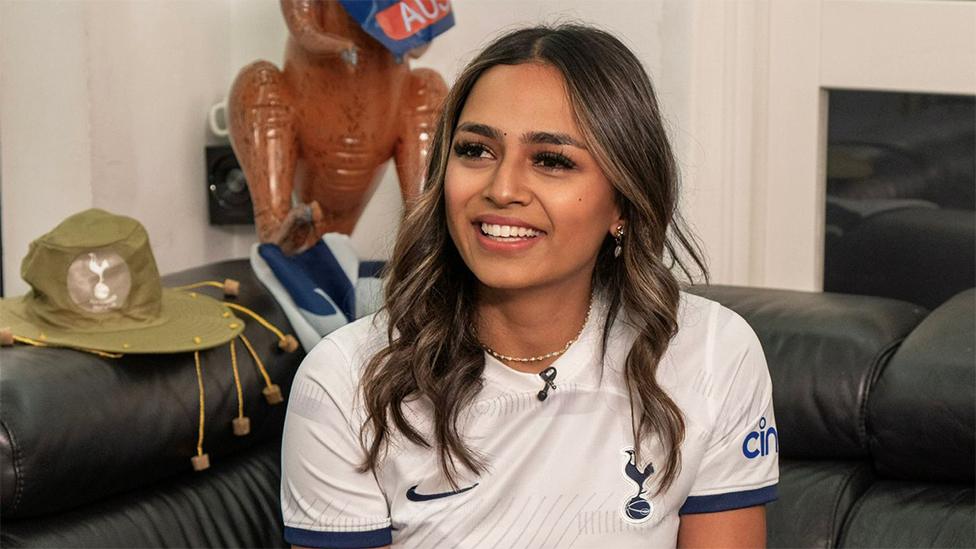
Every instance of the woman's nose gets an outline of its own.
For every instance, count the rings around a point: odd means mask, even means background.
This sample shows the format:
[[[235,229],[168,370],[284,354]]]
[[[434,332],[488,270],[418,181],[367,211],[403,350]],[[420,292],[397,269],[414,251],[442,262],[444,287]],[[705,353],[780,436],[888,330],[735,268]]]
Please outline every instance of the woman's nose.
[[[526,174],[522,170],[516,158],[512,157],[505,157],[498,164],[496,169],[487,183],[483,191],[484,198],[492,203],[497,207],[504,207],[515,204],[524,206],[531,201],[531,194],[526,184]]]

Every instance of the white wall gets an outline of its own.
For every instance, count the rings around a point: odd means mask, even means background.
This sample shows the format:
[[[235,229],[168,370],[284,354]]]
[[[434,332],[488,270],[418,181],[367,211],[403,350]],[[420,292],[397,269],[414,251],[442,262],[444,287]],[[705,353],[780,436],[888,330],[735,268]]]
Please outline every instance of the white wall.
[[[88,48],[86,42],[85,5],[79,2],[48,4],[29,2],[0,2],[0,160],[0,201],[2,205],[3,275],[5,286],[18,292],[25,287],[19,276],[20,263],[30,241],[51,229],[58,220],[92,204],[91,178],[92,148],[88,116],[89,94]]]
[[[0,177],[2,196],[4,294],[12,296],[27,290],[19,275],[19,265],[29,242],[55,226],[65,216],[93,205],[137,218],[147,227],[160,270],[165,273],[221,259],[245,256],[254,239],[252,228],[226,229],[207,225],[204,146],[215,141],[205,128],[209,106],[224,96],[239,68],[259,57],[280,64],[287,33],[276,2],[269,0],[115,1],[83,2],[43,0],[1,0],[0,5]],[[626,0],[615,2],[588,0],[454,0],[456,26],[440,37],[415,65],[436,68],[449,82],[480,46],[504,29],[531,22],[573,19],[595,23],[617,34],[641,57],[655,81],[683,165],[690,168],[699,162],[695,141],[684,125],[690,111],[690,49],[693,12],[683,0]],[[394,170],[389,169],[352,238],[362,257],[386,257],[401,208]],[[692,181],[688,192],[698,192]]]
[[[229,1],[170,2],[88,2],[88,41],[92,54],[89,60],[91,78],[92,206],[138,218],[147,228],[162,273],[221,259],[246,255],[253,240],[253,228],[210,227],[207,221],[204,146],[208,139],[206,117],[210,105],[224,96],[232,54],[228,29]]]

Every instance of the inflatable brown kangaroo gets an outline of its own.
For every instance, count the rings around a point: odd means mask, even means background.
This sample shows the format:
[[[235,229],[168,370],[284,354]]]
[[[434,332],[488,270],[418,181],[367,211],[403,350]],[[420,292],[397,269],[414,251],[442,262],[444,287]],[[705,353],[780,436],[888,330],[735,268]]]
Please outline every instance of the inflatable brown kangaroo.
[[[432,69],[410,69],[407,58],[400,62],[376,40],[364,32],[335,0],[281,0],[281,7],[290,35],[287,44],[283,71],[266,61],[257,61],[243,68],[233,84],[228,101],[229,132],[234,151],[246,176],[253,203],[258,240],[277,244],[288,254],[299,252],[315,243],[325,232],[351,233],[378,184],[383,165],[391,156],[395,159],[402,196],[407,204],[419,192],[430,138],[438,108],[448,89],[442,77]],[[300,203],[293,207],[293,189]],[[411,52],[412,58],[421,55],[421,50]]]

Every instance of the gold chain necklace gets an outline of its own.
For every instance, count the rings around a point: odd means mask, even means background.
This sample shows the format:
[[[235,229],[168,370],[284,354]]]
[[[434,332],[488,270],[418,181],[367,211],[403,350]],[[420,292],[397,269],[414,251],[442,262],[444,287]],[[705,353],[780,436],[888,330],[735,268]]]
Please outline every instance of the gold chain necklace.
[[[493,357],[499,360],[524,363],[542,361],[551,358],[559,356],[567,351],[579,338],[587,325],[592,309],[593,301],[592,296],[585,316],[581,327],[577,334],[570,340],[565,345],[562,349],[541,355],[530,357],[514,357],[501,354],[497,352],[487,345],[481,344],[482,348]]]

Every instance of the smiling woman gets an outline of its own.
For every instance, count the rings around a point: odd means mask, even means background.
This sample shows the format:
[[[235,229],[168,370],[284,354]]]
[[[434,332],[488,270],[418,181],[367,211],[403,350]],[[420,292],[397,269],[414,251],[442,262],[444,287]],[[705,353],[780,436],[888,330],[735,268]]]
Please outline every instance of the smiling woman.
[[[319,547],[431,546],[496,547],[645,546],[762,546],[765,538],[763,504],[775,498],[777,454],[748,452],[751,433],[775,424],[766,362],[755,334],[739,316],[716,303],[681,291],[675,270],[691,278],[688,260],[704,273],[700,253],[677,216],[678,177],[651,83],[636,57],[612,35],[586,26],[567,25],[516,30],[492,42],[461,74],[445,102],[431,151],[426,188],[405,216],[387,272],[385,306],[382,312],[332,333],[310,353],[295,380],[284,437],[282,499],[288,542]]]

